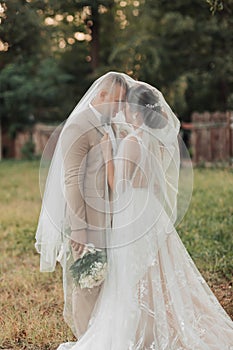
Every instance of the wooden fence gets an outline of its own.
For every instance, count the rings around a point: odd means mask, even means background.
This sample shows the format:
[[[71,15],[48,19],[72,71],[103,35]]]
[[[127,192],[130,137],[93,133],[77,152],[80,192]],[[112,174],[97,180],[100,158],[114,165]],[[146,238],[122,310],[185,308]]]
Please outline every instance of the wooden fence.
[[[18,132],[15,138],[11,139],[7,132],[7,131],[2,133],[2,158],[8,158],[21,159],[23,155],[22,154],[22,149],[26,142],[28,142],[32,135],[32,140],[35,146],[35,155],[40,156],[43,152],[50,137],[50,147],[49,151],[52,155],[55,148],[58,137],[61,130],[61,125],[57,126],[52,125],[48,125],[41,123],[36,123],[31,131],[24,131]]]
[[[200,113],[193,113],[191,117],[191,123],[182,123],[182,130],[191,130],[190,145],[192,155],[192,159],[195,164],[206,163],[213,163],[220,162],[225,163],[227,162],[232,163],[233,157],[233,111],[229,111],[224,113],[222,112],[208,113],[210,112]]]
[[[181,123],[181,129],[190,131],[189,145],[187,146],[191,149],[192,159],[195,164],[220,162],[233,164],[233,110],[225,113],[221,112],[209,113],[210,112],[200,113],[193,113],[191,117],[191,123]],[[53,134],[52,141],[50,138],[50,151],[52,155],[57,139],[61,130],[62,126],[59,127],[46,125],[41,123],[35,124],[32,132],[32,136],[35,147],[35,152],[37,155],[41,155],[49,138]],[[29,140],[30,134],[29,132],[19,132],[14,140],[10,140],[6,133],[3,133],[2,138],[3,145],[7,148],[7,157],[18,159],[22,158],[21,150],[24,144]]]

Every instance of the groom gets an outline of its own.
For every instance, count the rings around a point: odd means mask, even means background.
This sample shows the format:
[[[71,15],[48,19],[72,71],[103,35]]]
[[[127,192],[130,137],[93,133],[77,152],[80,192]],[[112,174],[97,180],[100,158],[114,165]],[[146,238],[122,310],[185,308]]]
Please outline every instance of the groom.
[[[113,130],[110,124],[111,120],[119,111],[126,98],[127,88],[126,82],[120,74],[114,73],[109,73],[97,88],[95,95],[87,108],[75,116],[75,124],[68,126],[63,134],[62,144],[65,151],[64,158],[65,188],[65,192],[67,204],[67,212],[71,229],[71,238],[70,242],[74,259],[78,259],[82,253],[86,243],[92,243],[97,247],[106,247],[105,236],[106,223],[110,220],[107,216],[106,207],[109,208],[111,197],[110,189],[107,184],[106,179],[106,173],[104,161],[100,144],[100,140],[107,131],[112,142],[113,149],[116,144]],[[101,289],[101,286],[90,289],[81,289],[77,285],[73,292],[72,300],[73,318],[75,328],[75,332],[78,338],[85,332],[92,312]],[[75,141],[69,145],[70,139],[75,139]]]

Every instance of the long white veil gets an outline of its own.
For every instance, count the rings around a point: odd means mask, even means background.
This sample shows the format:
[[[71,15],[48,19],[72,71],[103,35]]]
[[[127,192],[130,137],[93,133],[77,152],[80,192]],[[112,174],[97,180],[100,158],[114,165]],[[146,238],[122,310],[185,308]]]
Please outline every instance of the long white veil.
[[[90,319],[87,329],[75,344],[62,344],[58,350],[88,350],[171,350],[188,349],[209,350],[228,349],[232,341],[232,322],[220,305],[194,264],[184,247],[174,227],[180,219],[180,215],[178,191],[185,194],[188,182],[186,177],[183,187],[179,186],[179,176],[185,168],[185,175],[192,175],[191,168],[185,167],[188,161],[180,162],[180,147],[178,138],[179,128],[179,121],[166,103],[159,91],[148,85],[125,77],[128,86],[127,101],[123,110],[127,121],[131,120],[131,127],[123,138],[118,140],[118,152],[113,154],[114,168],[113,194],[111,205],[112,224],[106,235],[106,243],[108,272]],[[125,125],[119,121],[118,125],[120,129],[124,129]],[[181,207],[184,214],[184,200]],[[141,123],[137,123],[141,118]]]
[[[160,91],[147,84],[136,81],[125,74],[110,72],[100,78],[92,85],[66,121],[59,129],[59,136],[53,156],[49,160],[50,148],[54,145],[53,138],[49,141],[41,160],[41,188],[44,188],[42,207],[36,234],[36,247],[41,256],[41,271],[54,271],[57,259],[62,264],[65,304],[64,313],[65,319],[77,336],[73,320],[72,299],[72,292],[74,285],[70,271],[70,267],[74,260],[70,246],[70,237],[72,230],[80,232],[84,229],[91,233],[87,238],[87,243],[94,243],[96,247],[105,248],[107,252],[108,266],[108,273],[91,318],[87,332],[83,335],[74,349],[109,349],[113,350],[143,349],[153,345],[151,337],[159,340],[158,349],[173,349],[160,344],[171,341],[170,327],[174,321],[176,325],[174,332],[181,336],[183,318],[187,319],[186,309],[182,306],[182,300],[177,291],[183,288],[184,274],[179,268],[179,264],[191,262],[175,257],[179,250],[177,247],[178,237],[174,238],[175,226],[179,224],[186,212],[191,199],[193,174],[192,167],[188,152],[179,136],[180,122],[166,102]],[[104,161],[99,143],[109,124],[113,124],[116,135],[117,150],[114,155],[115,173],[114,190],[112,194],[107,182],[106,165]],[[125,122],[127,103],[131,106],[130,113],[139,113],[144,118],[141,127],[136,130]],[[136,94],[138,87],[150,92],[150,98],[139,107]],[[175,320],[164,314],[166,307],[171,311],[172,298],[177,298],[178,305],[175,314]],[[125,98],[113,98],[118,92],[119,85],[125,92]],[[157,324],[155,318],[157,313],[165,321]],[[190,271],[195,277],[199,274],[192,265]],[[173,288],[172,293],[168,294],[166,282]],[[197,342],[197,338],[193,335],[187,341]],[[77,234],[76,238],[77,242],[82,242],[82,237]],[[105,337],[100,336],[105,328],[107,332]],[[205,286],[205,290],[209,296],[211,291]],[[44,172],[48,174],[44,185]],[[192,296],[189,303],[186,299],[190,311]],[[173,278],[173,266],[177,271]],[[120,131],[126,131],[123,137]],[[164,265],[164,273],[160,268]],[[186,254],[181,247],[182,254]],[[158,253],[163,249],[163,254]],[[184,159],[180,159],[181,153]],[[169,242],[169,248],[165,245]]]
[[[109,79],[112,81],[108,86],[108,91],[113,94],[116,88],[115,82],[111,77],[123,79],[128,88],[140,83],[122,73],[109,72],[96,81],[92,85],[74,109],[67,120],[60,125],[51,136],[45,148],[41,159],[40,168],[40,187],[43,198],[40,216],[36,233],[36,249],[41,255],[41,271],[54,271],[57,258],[63,249],[64,236],[69,237],[70,233],[70,223],[67,212],[67,206],[72,208],[75,206],[68,197],[66,193],[66,183],[68,175],[64,173],[65,162],[68,154],[72,152],[72,146],[79,140],[79,147],[82,148],[82,139],[84,139],[84,134],[96,127],[104,134],[105,130],[103,127],[107,123],[103,119],[95,124],[90,121],[88,125],[79,125],[85,123],[86,113],[90,104],[102,88],[105,81]],[[159,100],[169,120],[165,128],[154,130],[151,139],[155,140],[163,150],[163,173],[166,178],[166,198],[167,204],[172,216],[172,222],[178,224],[182,219],[186,212],[191,199],[192,187],[192,168],[190,159],[185,146],[181,139],[178,144],[179,121],[165,101],[161,93],[153,87],[153,91],[159,96]],[[103,102],[101,113],[109,119],[107,122],[116,120],[115,125],[124,129],[126,125],[125,122],[119,121],[118,115],[122,114],[123,104],[121,101],[113,104]],[[182,188],[178,193],[178,186],[180,166],[179,152],[179,147],[183,149],[182,153],[185,157],[185,161],[181,173],[186,180],[186,186],[183,188],[183,181],[179,181]],[[73,214],[74,220],[79,221],[81,215],[77,212]],[[118,109],[119,113],[113,118],[112,109]],[[106,203],[97,203],[106,210]],[[81,164],[85,165],[86,156]],[[152,153],[156,152],[156,146]],[[118,145],[122,139],[119,138]],[[178,196],[178,207],[177,204],[177,194]],[[55,151],[53,145],[56,144]],[[81,201],[83,196],[81,192]],[[150,132],[152,135],[152,128]]]

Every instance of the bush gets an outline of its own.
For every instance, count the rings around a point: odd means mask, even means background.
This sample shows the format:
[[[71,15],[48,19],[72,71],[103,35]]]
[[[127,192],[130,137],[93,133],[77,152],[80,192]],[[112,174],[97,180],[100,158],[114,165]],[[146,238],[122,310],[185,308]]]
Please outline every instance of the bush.
[[[35,153],[35,145],[32,139],[29,139],[23,146],[21,149],[21,153],[24,159],[30,160],[34,160],[36,158]]]

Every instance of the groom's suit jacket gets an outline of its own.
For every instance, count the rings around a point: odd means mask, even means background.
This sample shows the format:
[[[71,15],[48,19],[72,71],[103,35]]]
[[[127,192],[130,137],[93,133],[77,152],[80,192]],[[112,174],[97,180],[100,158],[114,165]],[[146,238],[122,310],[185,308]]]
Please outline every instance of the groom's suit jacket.
[[[100,247],[105,245],[106,208],[109,204],[109,188],[107,184],[106,173],[100,142],[105,132],[103,127],[91,109],[86,109],[74,118],[75,122],[65,127],[61,142],[63,151],[64,167],[65,192],[67,203],[67,214],[71,229],[78,235],[78,230],[86,229],[88,242]]]

